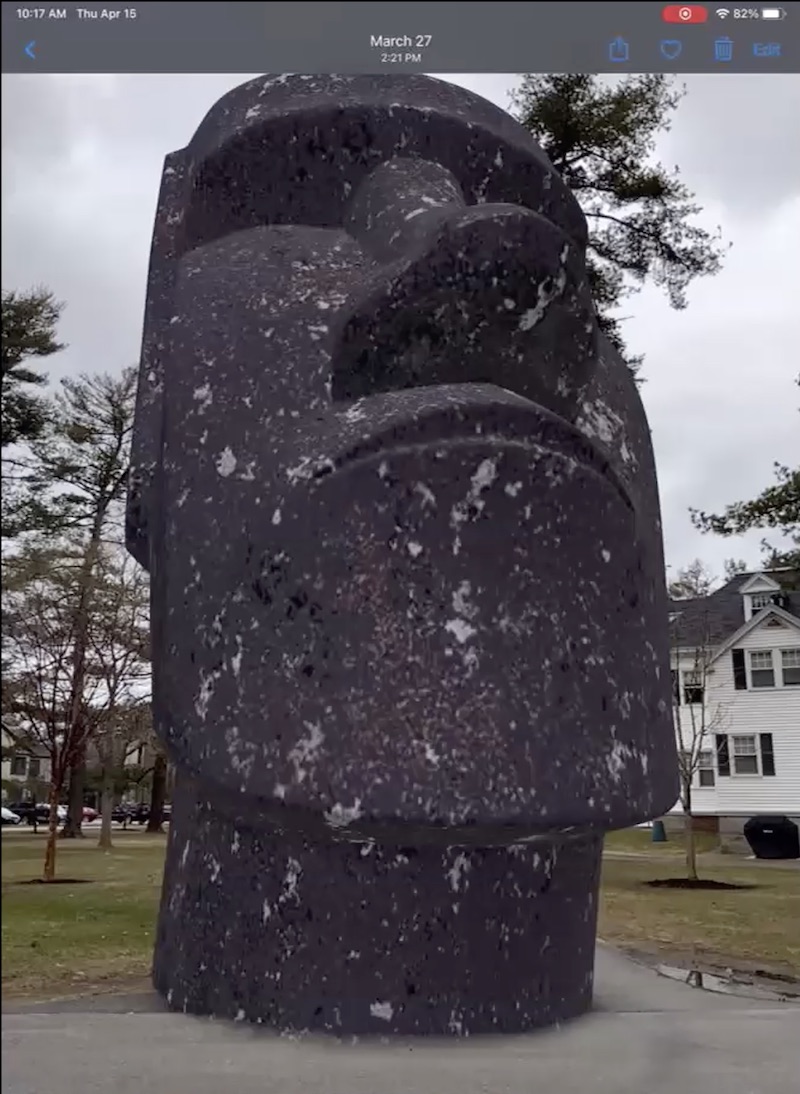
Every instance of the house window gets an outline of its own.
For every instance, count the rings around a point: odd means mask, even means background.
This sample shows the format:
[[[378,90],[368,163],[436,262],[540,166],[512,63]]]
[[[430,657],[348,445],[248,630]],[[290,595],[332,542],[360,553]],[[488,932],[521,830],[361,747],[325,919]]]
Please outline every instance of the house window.
[[[758,593],[754,594],[751,594],[751,611],[753,616],[766,607],[771,606],[773,602],[772,598],[773,594],[769,593]]]
[[[28,777],[34,779],[39,778],[41,773],[41,760],[38,758],[30,758],[28,765]]]
[[[703,750],[698,753],[697,771],[698,773],[698,782],[700,787],[713,787],[715,784],[715,773],[713,759],[713,754],[711,750]]]
[[[27,757],[23,755],[14,755],[11,760],[11,765],[10,772],[12,776],[21,777],[25,777],[27,774]]]
[[[752,735],[738,735],[731,737],[733,769],[733,774],[740,775],[759,775],[759,761],[756,737]]]
[[[704,694],[702,672],[684,672],[684,700],[687,705],[702,705]]]
[[[783,686],[795,686],[800,685],[800,649],[780,650],[781,658]]]
[[[775,686],[775,675],[771,650],[756,650],[749,653],[751,684],[752,688]]]

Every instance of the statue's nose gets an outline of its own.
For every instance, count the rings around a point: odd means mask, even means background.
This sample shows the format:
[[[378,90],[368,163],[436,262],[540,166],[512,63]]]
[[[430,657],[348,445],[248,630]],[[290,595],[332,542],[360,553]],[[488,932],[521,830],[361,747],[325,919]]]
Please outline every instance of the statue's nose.
[[[333,399],[347,400],[379,392],[439,384],[492,382],[543,405],[570,420],[594,366],[597,330],[580,247],[551,222],[529,208],[508,204],[467,205],[456,180],[444,167],[421,160],[395,159],[376,168],[355,194],[345,225],[376,263],[375,276],[353,301],[334,348]]]

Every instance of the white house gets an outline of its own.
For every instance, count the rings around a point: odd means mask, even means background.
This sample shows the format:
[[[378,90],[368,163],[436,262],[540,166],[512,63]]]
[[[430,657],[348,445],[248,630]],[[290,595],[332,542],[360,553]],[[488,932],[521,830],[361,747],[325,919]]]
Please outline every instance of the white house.
[[[757,814],[784,814],[800,822],[800,572],[784,569],[738,575],[707,597],[670,602],[673,690],[679,751],[696,759],[684,766],[691,773],[691,813],[697,817],[715,818],[719,828],[735,831],[748,818]],[[684,808],[679,801],[671,812],[681,814]]]
[[[50,780],[50,759],[46,749],[33,743],[22,744],[3,727],[2,732],[2,793],[3,801],[19,801],[34,795],[40,796],[45,792]]]

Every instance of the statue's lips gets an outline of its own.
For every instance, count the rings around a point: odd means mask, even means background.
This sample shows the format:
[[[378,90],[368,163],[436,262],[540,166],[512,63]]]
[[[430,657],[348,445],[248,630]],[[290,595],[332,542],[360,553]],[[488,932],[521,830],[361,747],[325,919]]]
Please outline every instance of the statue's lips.
[[[360,465],[372,464],[379,457],[389,462],[394,455],[413,450],[428,450],[434,460],[447,449],[477,445],[484,447],[529,449],[532,454],[546,450],[570,464],[580,465],[609,482],[629,510],[634,510],[627,488],[603,454],[578,428],[546,407],[491,384],[461,384],[419,388],[373,396],[334,413],[322,423],[312,454],[298,456],[285,475],[292,484],[320,484],[336,475],[356,473]],[[363,432],[366,421],[370,423],[369,433]]]

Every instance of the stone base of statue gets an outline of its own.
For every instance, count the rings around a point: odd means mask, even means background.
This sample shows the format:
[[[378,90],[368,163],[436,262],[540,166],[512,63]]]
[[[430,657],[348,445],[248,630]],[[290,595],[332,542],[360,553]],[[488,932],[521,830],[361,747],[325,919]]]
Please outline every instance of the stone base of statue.
[[[185,783],[176,795],[155,956],[154,983],[172,1010],[250,1021],[286,1031],[318,1030],[338,1035],[393,1034],[464,1036],[494,1032],[517,1033],[580,1015],[591,1005],[601,838],[592,836],[557,845],[532,843],[490,848],[407,847],[345,842],[314,843],[285,833],[275,836],[227,821]]]

